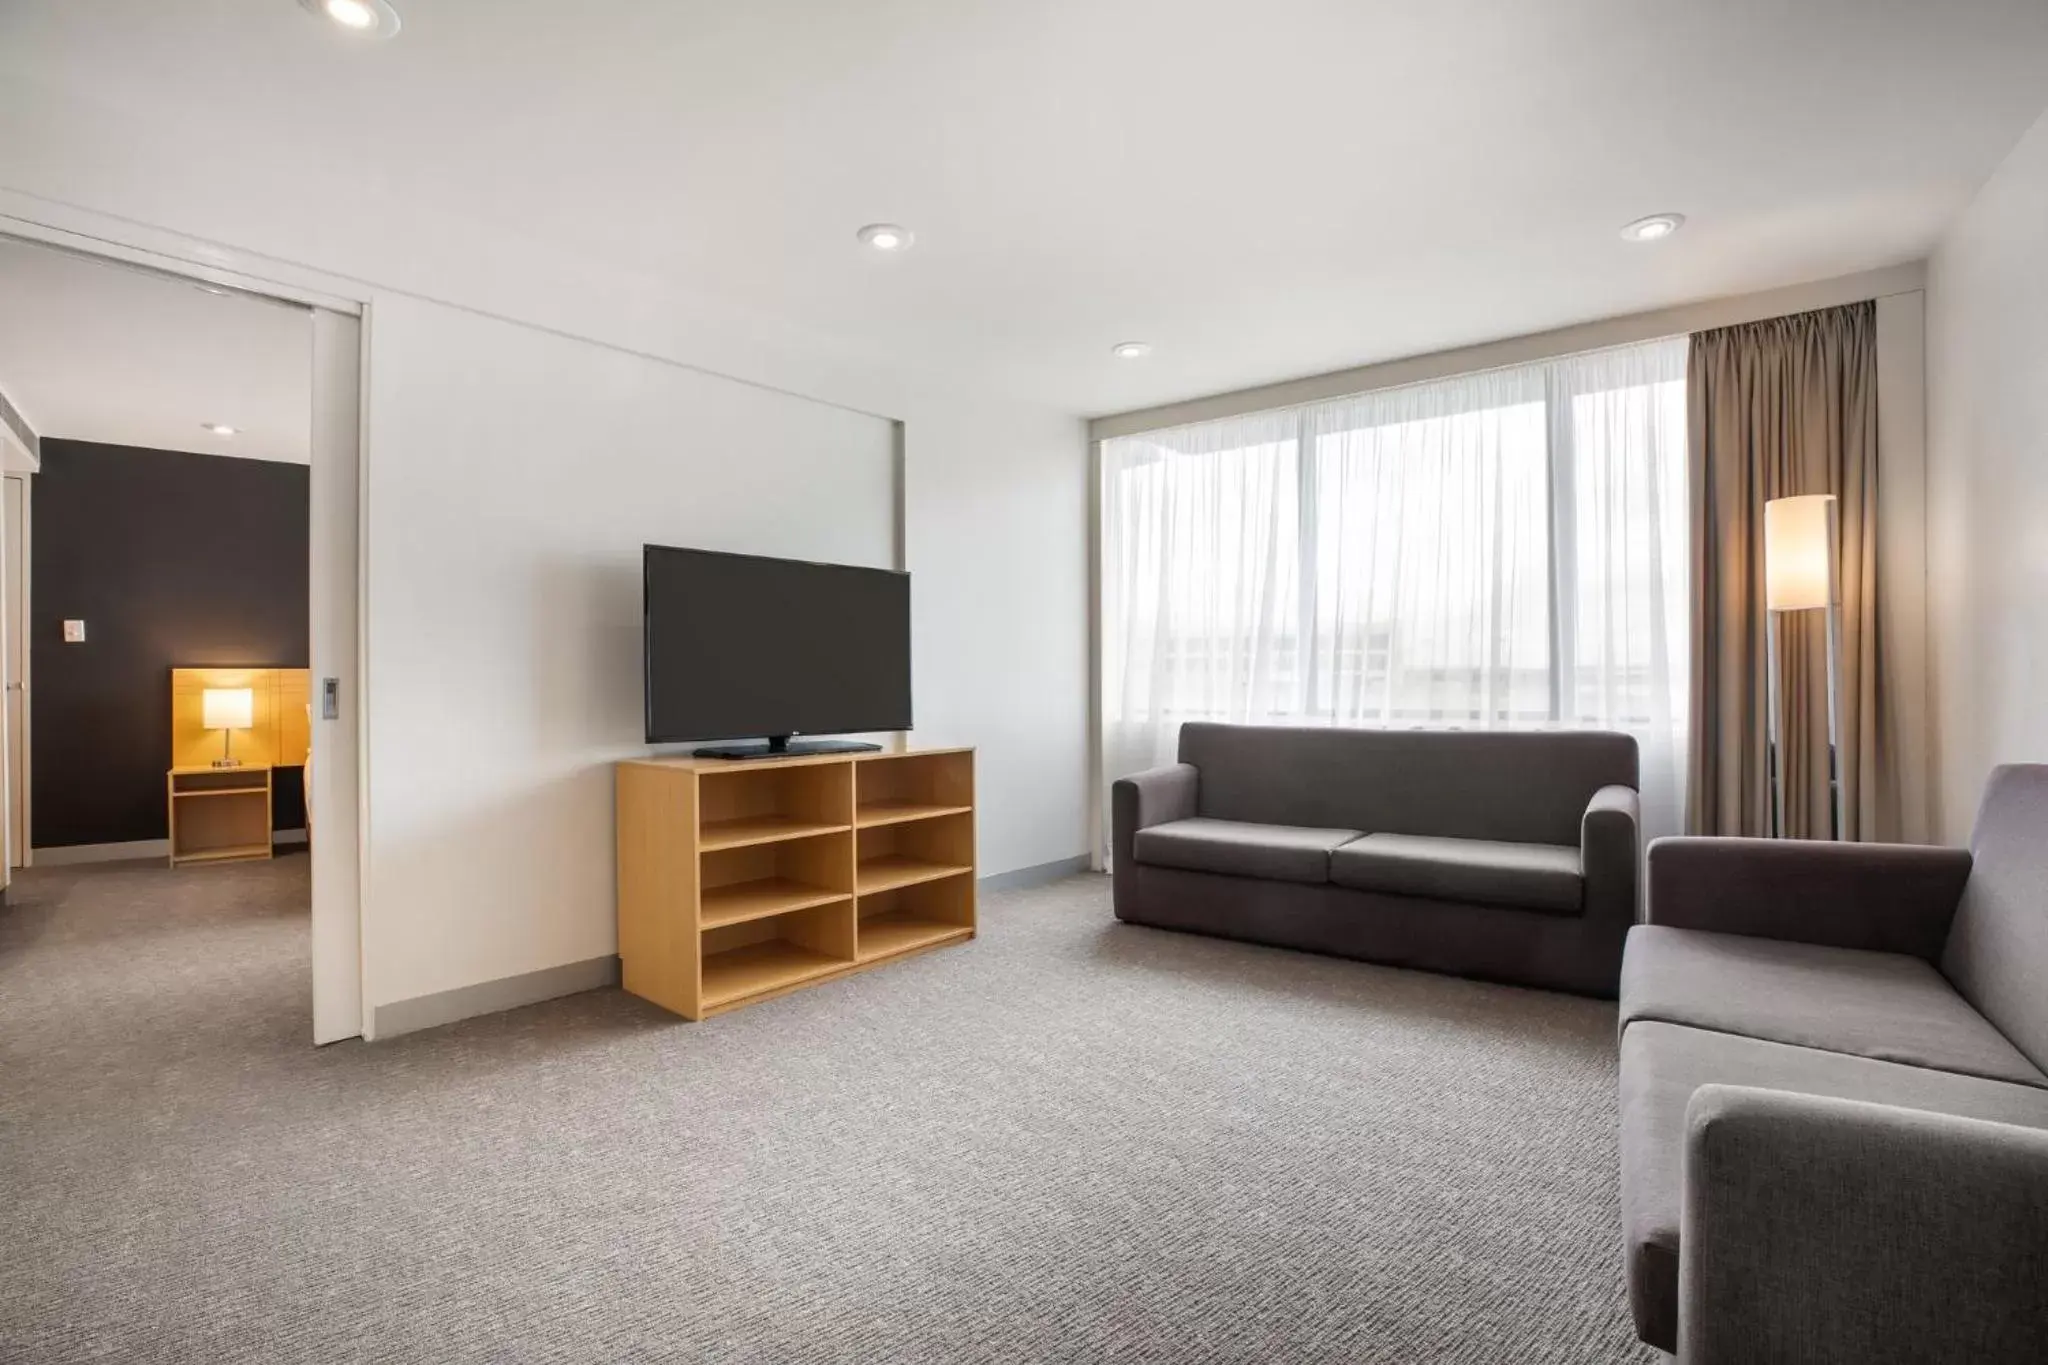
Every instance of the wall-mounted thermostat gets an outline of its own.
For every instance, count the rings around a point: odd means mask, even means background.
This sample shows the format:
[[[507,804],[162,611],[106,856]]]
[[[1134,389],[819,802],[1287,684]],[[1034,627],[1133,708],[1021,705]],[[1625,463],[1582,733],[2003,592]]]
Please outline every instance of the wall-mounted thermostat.
[[[84,621],[79,619],[68,619],[63,621],[63,638],[66,643],[83,643],[86,638],[86,626]]]

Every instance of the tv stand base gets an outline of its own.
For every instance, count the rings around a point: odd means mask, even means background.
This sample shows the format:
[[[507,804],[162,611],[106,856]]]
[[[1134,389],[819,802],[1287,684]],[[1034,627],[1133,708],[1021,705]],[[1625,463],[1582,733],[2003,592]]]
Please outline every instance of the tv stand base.
[[[744,760],[844,753],[879,752],[882,746],[876,743],[840,740],[793,740],[791,736],[774,736],[761,743],[709,746],[693,750],[693,757],[733,760]]]

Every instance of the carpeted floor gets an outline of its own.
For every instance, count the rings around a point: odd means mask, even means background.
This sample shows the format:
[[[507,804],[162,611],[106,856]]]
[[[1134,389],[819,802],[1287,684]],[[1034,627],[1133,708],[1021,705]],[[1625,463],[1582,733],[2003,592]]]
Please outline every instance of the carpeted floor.
[[[308,1046],[304,857],[233,868],[62,868],[23,875],[0,927],[0,1359],[24,1362],[839,1362],[1202,1362],[1640,1362],[1623,1301],[1615,1188],[1613,1006],[1122,926],[1099,877],[986,898],[979,941],[693,1026],[616,992],[594,993],[375,1045]]]

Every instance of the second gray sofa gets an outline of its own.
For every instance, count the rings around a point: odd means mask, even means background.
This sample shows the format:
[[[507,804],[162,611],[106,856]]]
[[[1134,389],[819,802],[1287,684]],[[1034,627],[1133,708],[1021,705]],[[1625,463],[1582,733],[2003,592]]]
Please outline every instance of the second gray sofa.
[[[1636,915],[1639,850],[1636,743],[1628,734],[1593,731],[1425,731],[1243,726],[1188,722],[1179,732],[1179,763],[1120,779],[1112,788],[1114,906],[1119,919],[1406,966],[1606,996],[1615,994],[1624,939]]]

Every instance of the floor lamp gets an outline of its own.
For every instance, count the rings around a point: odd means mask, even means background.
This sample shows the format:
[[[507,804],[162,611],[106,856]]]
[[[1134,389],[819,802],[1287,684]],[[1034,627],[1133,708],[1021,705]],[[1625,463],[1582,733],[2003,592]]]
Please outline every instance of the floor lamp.
[[[1770,746],[1773,770],[1772,835],[1783,838],[1786,830],[1787,782],[1784,749],[1784,683],[1780,669],[1782,618],[1788,613],[1818,610],[1826,612],[1826,655],[1829,779],[1834,827],[1831,836],[1839,840],[1846,828],[1843,788],[1839,779],[1838,694],[1839,617],[1834,566],[1836,499],[1834,495],[1818,494],[1768,500],[1764,510],[1764,558],[1767,623]]]

